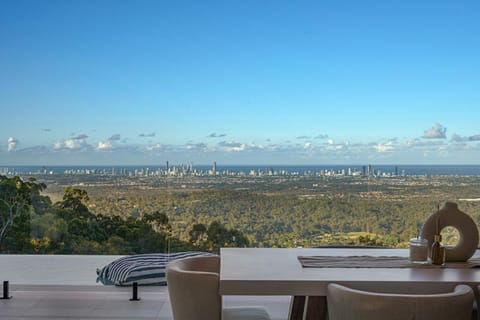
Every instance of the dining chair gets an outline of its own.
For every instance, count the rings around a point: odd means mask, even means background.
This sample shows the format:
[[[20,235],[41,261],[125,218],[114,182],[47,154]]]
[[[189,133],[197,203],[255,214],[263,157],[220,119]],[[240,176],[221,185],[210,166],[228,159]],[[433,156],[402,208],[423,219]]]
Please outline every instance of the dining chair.
[[[261,307],[248,307],[222,308],[222,298],[219,292],[219,282],[220,260],[219,256],[211,255],[213,256],[204,256],[181,259],[170,262],[166,269],[166,274],[167,284],[174,320],[269,320],[270,318],[265,308]]]
[[[472,315],[472,307],[474,300],[473,290],[469,286],[463,285],[457,285],[453,291],[447,293],[425,294],[399,294],[381,293],[362,291],[345,287],[337,284],[329,284],[327,288],[327,301],[329,320],[382,320],[386,319],[397,320],[408,320],[412,319],[421,320],[470,320]]]

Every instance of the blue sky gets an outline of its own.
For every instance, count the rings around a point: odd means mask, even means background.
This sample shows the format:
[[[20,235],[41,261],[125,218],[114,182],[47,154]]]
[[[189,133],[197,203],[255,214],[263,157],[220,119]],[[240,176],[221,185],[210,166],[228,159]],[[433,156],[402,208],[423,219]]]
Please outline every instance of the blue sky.
[[[24,1],[3,0],[0,4],[0,165],[160,164],[168,160],[172,163],[181,162],[235,164],[480,164],[480,40],[480,2],[476,1],[213,1]]]

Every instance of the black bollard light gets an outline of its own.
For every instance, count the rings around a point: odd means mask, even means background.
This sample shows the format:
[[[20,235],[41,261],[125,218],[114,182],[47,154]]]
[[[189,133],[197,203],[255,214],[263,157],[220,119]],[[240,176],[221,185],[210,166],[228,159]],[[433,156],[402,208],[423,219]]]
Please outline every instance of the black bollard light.
[[[138,296],[138,284],[137,282],[133,282],[132,287],[132,299],[131,297],[130,301],[140,301],[140,298]]]
[[[5,300],[13,298],[11,297],[13,296],[9,296],[9,281],[4,281],[3,284],[3,295],[1,299],[0,297],[0,299]]]

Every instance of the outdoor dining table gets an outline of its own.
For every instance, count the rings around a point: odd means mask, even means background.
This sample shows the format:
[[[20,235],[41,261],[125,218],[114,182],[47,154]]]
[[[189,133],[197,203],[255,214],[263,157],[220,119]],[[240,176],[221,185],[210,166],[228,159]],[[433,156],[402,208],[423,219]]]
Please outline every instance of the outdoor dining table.
[[[347,264],[352,257],[364,256],[373,257],[408,257],[409,249],[349,248],[325,248],[221,248],[220,294],[224,296],[229,295],[240,295],[263,296],[287,295],[293,297],[290,309],[289,319],[323,319],[327,315],[326,290],[329,283],[335,283],[362,290],[382,292],[413,293],[417,294],[443,292],[450,291],[458,284],[467,284],[473,288],[478,301],[478,292],[477,287],[480,283],[480,268],[472,267],[453,267],[447,263],[444,267],[436,266],[386,267],[379,268],[374,265],[366,267],[352,267]],[[341,267],[303,267],[297,257],[309,257],[321,256],[332,257],[344,257],[346,264]],[[472,260],[480,259],[480,253],[478,249]]]

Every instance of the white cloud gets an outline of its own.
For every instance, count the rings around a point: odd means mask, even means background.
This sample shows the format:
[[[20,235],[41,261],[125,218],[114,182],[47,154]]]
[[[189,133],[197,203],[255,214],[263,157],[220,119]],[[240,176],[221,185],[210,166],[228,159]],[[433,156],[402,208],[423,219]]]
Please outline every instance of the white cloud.
[[[392,141],[389,141],[385,143],[380,143],[375,146],[376,151],[380,153],[393,151],[395,148]]]
[[[105,141],[101,141],[97,142],[95,149],[98,151],[102,151],[116,149],[131,149],[131,147],[127,146],[123,148],[119,148],[115,145],[117,141],[119,141],[121,138],[120,134],[115,134],[113,135]]]
[[[53,145],[53,149],[56,150],[79,150],[86,149],[90,148],[90,145],[88,145],[85,139],[89,136],[83,134],[64,141],[55,142]]]
[[[437,123],[436,123],[433,127],[426,130],[424,132],[423,138],[428,139],[446,139],[446,134],[447,128],[443,127],[441,124]]]
[[[162,150],[164,148],[161,144],[157,143],[158,144],[148,146],[147,145],[145,149],[148,151]]]
[[[15,151],[19,142],[18,140],[13,137],[9,137],[7,140],[7,151],[10,152],[11,152]]]
[[[248,150],[253,151],[258,151],[263,150],[266,148],[262,145],[258,145],[254,143],[251,143],[247,146]]]
[[[438,140],[426,140],[428,141],[417,139],[408,139],[404,141],[403,145],[407,148],[426,148],[442,146],[447,144],[447,142],[446,141]]]
[[[166,153],[170,152],[179,154],[184,153],[202,153],[208,151],[215,151],[210,149],[209,149],[207,144],[203,143],[197,143],[189,142],[183,145],[176,145],[162,144],[158,143],[150,145],[145,146],[144,149],[149,152],[159,152]]]
[[[241,143],[235,142],[234,141],[230,142],[223,141],[218,143],[219,146],[224,148],[227,151],[238,152],[243,151],[246,149],[246,145]]]
[[[55,142],[53,145],[53,149],[57,151],[60,150],[84,150],[89,149],[92,147],[85,141],[88,137],[88,135],[84,134],[80,134],[68,139],[63,141]]]
[[[113,145],[111,141],[109,140],[104,142],[100,141],[97,143],[96,150],[102,151],[103,150],[111,150],[113,147]]]
[[[195,143],[191,142],[189,143],[188,143],[184,146],[179,146],[179,148],[188,150],[190,152],[205,152],[209,150],[207,144],[202,142],[203,143]],[[180,151],[182,151],[181,149]]]
[[[71,149],[76,149],[81,147],[82,146],[82,142],[79,142],[79,140],[72,139],[70,140],[66,140],[64,143],[64,148]]]
[[[404,146],[408,148],[414,147],[418,141],[417,139],[408,139],[404,141]]]

